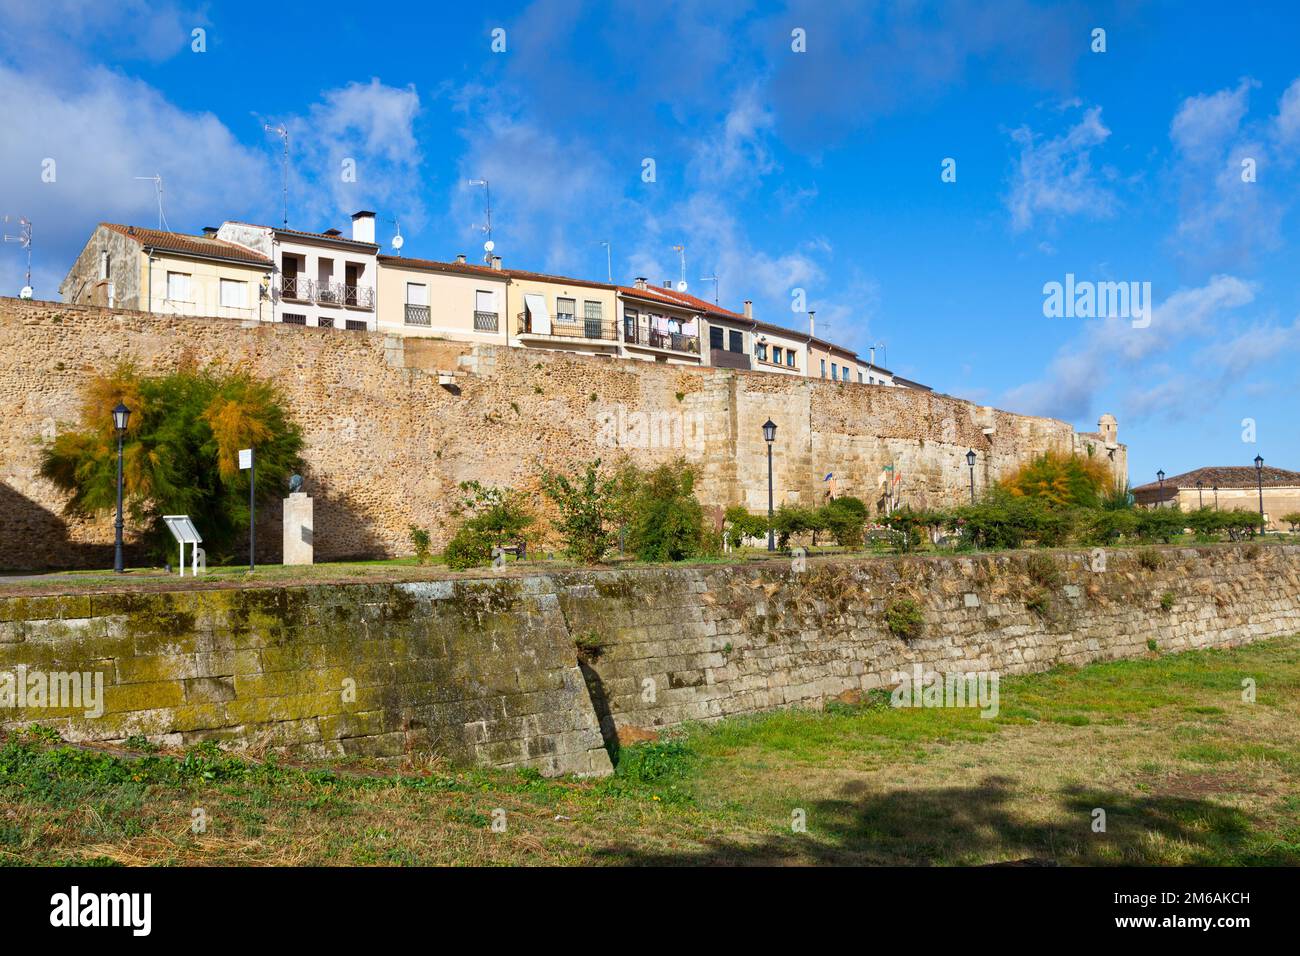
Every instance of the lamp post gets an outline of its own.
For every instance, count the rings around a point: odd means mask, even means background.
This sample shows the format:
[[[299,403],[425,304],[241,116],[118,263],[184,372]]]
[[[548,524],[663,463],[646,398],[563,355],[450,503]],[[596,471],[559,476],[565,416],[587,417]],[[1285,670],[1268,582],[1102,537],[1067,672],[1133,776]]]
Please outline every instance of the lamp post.
[[[1262,496],[1262,469],[1264,462],[1261,456],[1257,455],[1254,460],[1257,474],[1257,484],[1259,507],[1260,519],[1264,519],[1264,508]]]
[[[975,504],[975,490],[974,467],[976,459],[976,453],[971,449],[965,455],[968,464],[970,475],[970,491],[971,503]]]
[[[1218,493],[1217,483],[1212,486],[1212,491],[1214,494],[1214,507],[1217,512],[1219,506],[1218,503],[1217,491]]]
[[[1198,491],[1198,508],[1203,509],[1203,482],[1199,478],[1196,482],[1196,487]]]
[[[772,450],[777,426],[769,418],[762,427],[763,435],[767,445],[768,471],[768,542],[767,549],[770,553],[775,551],[775,543],[773,523],[773,503],[774,499],[773,486],[773,463]]]
[[[117,436],[117,504],[115,524],[115,573],[124,573],[123,542],[123,444],[131,411],[120,401],[112,412],[113,421]]]
[[[1165,477],[1165,473],[1161,468],[1157,473],[1159,488],[1158,498],[1156,504],[1157,508],[1161,507],[1163,498],[1163,485]]]

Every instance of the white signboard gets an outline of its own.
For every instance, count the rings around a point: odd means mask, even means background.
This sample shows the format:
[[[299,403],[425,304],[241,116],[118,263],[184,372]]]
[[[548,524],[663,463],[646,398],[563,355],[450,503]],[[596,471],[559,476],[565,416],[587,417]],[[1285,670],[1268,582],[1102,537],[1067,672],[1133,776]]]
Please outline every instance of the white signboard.
[[[243,449],[238,452],[239,466],[240,470],[247,470],[251,469],[253,464],[252,457],[253,454],[252,449]]]

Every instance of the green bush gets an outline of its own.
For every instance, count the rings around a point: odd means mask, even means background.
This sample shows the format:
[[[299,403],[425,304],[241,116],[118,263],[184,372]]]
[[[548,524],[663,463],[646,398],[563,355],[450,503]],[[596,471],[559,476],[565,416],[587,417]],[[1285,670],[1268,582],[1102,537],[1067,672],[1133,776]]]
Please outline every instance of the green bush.
[[[813,509],[797,506],[783,505],[774,513],[773,523],[778,545],[782,550],[788,549],[792,537],[812,534],[812,544],[816,545],[816,534],[827,530],[825,516],[820,509]]]
[[[735,548],[741,547],[746,539],[767,537],[768,523],[766,517],[752,514],[742,506],[737,505],[727,509],[724,516],[726,527],[725,536],[730,547]]]
[[[64,509],[71,515],[109,514],[116,508],[117,440],[110,412],[121,401],[131,410],[123,451],[126,521],[146,529],[145,541],[150,553],[163,560],[174,557],[173,542],[161,518],[165,514],[189,514],[202,535],[210,563],[229,560],[249,524],[249,472],[238,468],[238,451],[251,447],[256,451],[257,498],[262,504],[278,504],[290,475],[301,468],[299,454],[303,444],[299,428],[289,420],[284,399],[273,385],[242,372],[225,373],[184,369],[161,376],[144,376],[131,364],[122,364],[109,374],[93,377],[83,392],[79,429],[61,433],[42,450],[41,475],[70,496]]]
[[[678,561],[716,552],[715,538],[705,526],[703,509],[694,493],[696,472],[682,459],[642,474],[633,470],[624,473],[623,481],[629,516],[628,545],[641,561],[654,562]]]
[[[431,538],[428,531],[411,524],[409,528],[409,536],[415,555],[418,564],[423,565],[429,562],[431,547]]]
[[[467,523],[458,530],[444,550],[444,559],[448,567],[454,570],[464,570],[491,564],[493,544],[485,533],[471,523]]]
[[[514,489],[484,486],[477,481],[466,481],[458,485],[464,496],[453,512],[464,518],[466,524],[487,540],[490,547],[527,541],[536,519],[529,509],[528,500],[524,494]]]
[[[1168,544],[1187,527],[1187,515],[1176,506],[1172,508],[1163,508],[1141,509],[1136,512],[1136,534],[1139,539],[1146,541],[1159,541]]]
[[[1102,545],[1113,544],[1123,537],[1131,537],[1136,534],[1137,524],[1137,516],[1132,509],[1102,509],[1082,512],[1076,528],[1081,543]]]
[[[576,479],[544,470],[542,477],[542,491],[557,507],[560,513],[559,529],[568,557],[585,564],[597,564],[613,544],[615,528],[619,516],[617,478],[602,475],[600,471],[601,461],[597,459],[586,464]]]
[[[904,598],[890,604],[885,611],[885,622],[888,629],[893,635],[905,641],[911,641],[920,636],[924,623],[922,611],[917,602],[910,598]]]
[[[859,498],[849,496],[833,499],[819,509],[821,522],[841,547],[855,548],[861,546],[868,515],[867,506]]]

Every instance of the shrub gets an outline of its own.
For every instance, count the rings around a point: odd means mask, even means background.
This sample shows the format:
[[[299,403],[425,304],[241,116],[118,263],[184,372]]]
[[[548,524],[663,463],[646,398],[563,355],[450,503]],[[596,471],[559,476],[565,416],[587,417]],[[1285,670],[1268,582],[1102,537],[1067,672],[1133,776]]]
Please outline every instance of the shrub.
[[[1024,600],[1026,608],[1039,615],[1045,617],[1050,616],[1051,608],[1051,595],[1045,588],[1035,587],[1026,593]]]
[[[1168,543],[1186,527],[1186,514],[1177,507],[1165,508],[1141,509],[1136,512],[1136,536],[1147,541],[1155,540]]]
[[[1031,554],[1025,557],[1025,573],[1034,584],[1043,588],[1054,589],[1060,586],[1063,576],[1058,564],[1050,557],[1044,554]]]
[[[1282,516],[1280,520],[1287,523],[1293,533],[1297,532],[1300,528],[1300,512],[1291,512]]]
[[[1122,537],[1130,537],[1136,534],[1137,524],[1137,516],[1132,509],[1102,509],[1083,512],[1076,526],[1081,541],[1090,544],[1113,544]]]
[[[1153,571],[1159,568],[1162,562],[1162,557],[1158,551],[1152,548],[1142,548],[1136,554],[1136,559],[1140,567]]]
[[[1014,496],[1037,499],[1051,507],[1068,507],[1073,506],[1096,507],[1101,503],[1103,491],[1113,484],[1108,466],[1101,460],[1061,452],[1049,451],[1023,465],[1012,475],[1002,482],[1003,487]]]
[[[482,530],[476,527],[471,523],[467,523],[458,530],[444,550],[444,559],[448,567],[454,570],[461,570],[485,566],[491,563],[493,546],[491,541]]]
[[[724,516],[726,527],[725,536],[729,545],[733,548],[741,547],[746,539],[766,537],[768,527],[768,523],[766,518],[749,512],[742,506],[737,505],[727,509]]]
[[[213,563],[228,559],[249,521],[249,474],[238,467],[238,451],[251,447],[255,449],[258,500],[269,505],[281,497],[289,475],[300,468],[301,432],[287,417],[283,398],[273,385],[242,372],[222,373],[184,369],[160,376],[143,376],[130,364],[121,364],[110,373],[93,378],[83,391],[79,430],[61,433],[42,450],[41,475],[70,495],[65,510],[75,516],[111,512],[116,508],[117,440],[110,413],[120,400],[132,409],[123,449],[125,508],[129,522],[146,527],[145,541],[150,551],[161,559],[172,554],[172,540],[161,519],[164,514],[189,514],[204,538],[204,547]]]
[[[617,478],[601,476],[601,461],[597,459],[586,464],[576,479],[546,471],[542,475],[542,491],[557,507],[560,513],[559,530],[565,544],[565,553],[571,558],[586,564],[598,563],[613,543],[615,522],[617,518]]]
[[[930,519],[928,513],[907,508],[902,508],[882,518],[881,523],[895,532],[899,550],[905,553],[912,551],[922,543],[922,529],[930,526]]]
[[[858,498],[849,496],[833,499],[820,509],[820,522],[834,537],[837,544],[843,547],[861,547],[868,511],[867,506]]]
[[[812,533],[814,546],[817,532],[825,529],[824,516],[812,509],[796,506],[782,505],[773,515],[773,525],[779,547],[783,550],[788,548],[792,537]]]
[[[695,470],[683,460],[679,459],[643,474],[632,468],[625,471],[622,479],[629,513],[628,545],[640,560],[651,562],[676,561],[711,553],[716,546],[705,526],[703,510],[694,494]]]
[[[920,636],[924,623],[922,611],[917,602],[908,597],[889,604],[885,612],[885,622],[888,629],[893,635],[905,641],[911,641]]]
[[[1171,610],[1176,600],[1176,595],[1171,591],[1167,590],[1161,594],[1160,602],[1160,606],[1163,611],[1167,612]]]
[[[1231,541],[1240,541],[1248,537],[1252,537],[1264,529],[1264,519],[1257,511],[1219,511],[1221,526]]]
[[[423,565],[429,562],[431,547],[431,539],[428,531],[411,524],[409,528],[409,536],[418,564]]]
[[[513,489],[485,486],[476,481],[466,481],[458,485],[464,496],[453,512],[465,518],[465,523],[488,542],[489,548],[526,540],[537,519],[529,510],[527,498],[520,492]]]

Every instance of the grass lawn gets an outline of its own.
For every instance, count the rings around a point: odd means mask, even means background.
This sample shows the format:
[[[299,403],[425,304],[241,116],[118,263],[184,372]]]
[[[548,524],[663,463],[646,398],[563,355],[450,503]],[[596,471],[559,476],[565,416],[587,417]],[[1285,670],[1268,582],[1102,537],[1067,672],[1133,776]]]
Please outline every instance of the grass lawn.
[[[29,730],[0,744],[0,860],[9,864],[594,864],[683,863],[963,865],[1032,860],[1065,864],[1300,864],[1300,636],[1223,651],[1205,651],[1059,670],[1002,681],[999,717],[982,720],[974,710],[899,710],[880,699],[821,712],[787,711],[687,728],[673,738],[623,750],[615,777],[602,780],[544,780],[535,774],[447,769],[433,757],[394,773],[361,763],[303,766],[236,758],[207,745],[185,754],[113,754],[69,748]],[[1257,682],[1256,702],[1241,699],[1246,677]],[[1095,809],[1106,811],[1106,832],[1092,832]],[[191,832],[196,808],[207,818],[205,832]],[[807,831],[791,829],[798,810]]]

